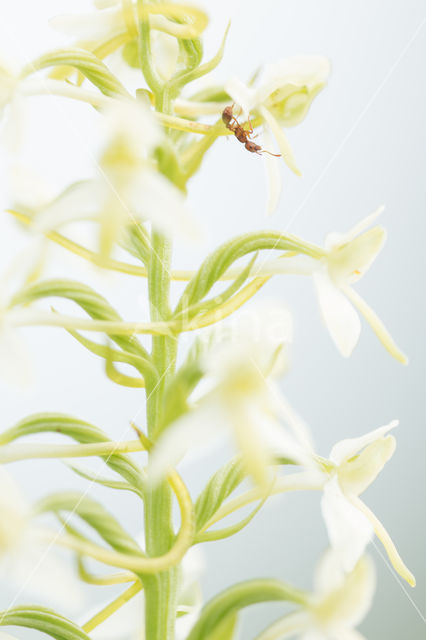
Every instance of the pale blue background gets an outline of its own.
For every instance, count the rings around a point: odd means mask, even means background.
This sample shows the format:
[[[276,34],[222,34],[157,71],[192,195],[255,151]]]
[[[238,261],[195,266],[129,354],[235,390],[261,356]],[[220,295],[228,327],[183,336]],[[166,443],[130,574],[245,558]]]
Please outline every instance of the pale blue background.
[[[383,222],[390,234],[384,251],[359,288],[411,358],[407,369],[392,360],[366,325],[351,360],[341,359],[322,325],[310,281],[294,278],[276,279],[262,295],[284,299],[295,316],[296,329],[291,370],[282,383],[286,395],[311,426],[319,451],[326,456],[335,440],[360,434],[399,417],[397,453],[364,498],[389,530],[407,564],[418,577],[417,590],[401,585],[374,547],[369,548],[378,568],[378,588],[373,609],[361,628],[369,639],[425,638],[426,588],[424,489],[425,479],[424,361],[425,349],[424,263],[426,135],[425,131],[426,5],[422,0],[353,2],[349,0],[227,1],[205,2],[213,22],[206,35],[206,56],[215,52],[230,12],[234,18],[224,61],[217,73],[218,82],[235,73],[246,80],[259,64],[297,53],[319,53],[329,56],[333,69],[329,86],[317,100],[305,123],[288,134],[304,178],[298,179],[283,167],[284,189],[278,212],[270,219],[264,219],[265,190],[262,160],[246,153],[232,140],[221,140],[209,154],[199,175],[190,186],[190,200],[208,232],[207,247],[213,247],[234,233],[266,226],[290,231],[319,243],[329,230],[343,231],[385,202]],[[60,332],[37,329],[26,333],[36,364],[37,384],[25,394],[1,385],[2,429],[27,414],[45,409],[67,411],[98,424],[117,437],[132,437],[127,423],[136,416],[143,424],[143,409],[138,391],[118,389],[103,376],[102,365]],[[274,575],[308,588],[316,561],[327,542],[316,495],[297,495],[274,500],[238,538],[205,547],[211,569],[203,580],[207,598],[238,579]],[[83,176],[92,166],[88,142],[97,116],[86,106],[37,99],[32,104],[36,114],[29,126],[28,161],[37,158],[38,169],[53,185]],[[61,37],[45,28],[46,18],[71,8],[90,7],[90,2],[1,0],[0,40],[3,53],[25,59],[48,46],[60,46]],[[30,496],[40,495],[51,489],[84,486],[57,462],[36,462],[13,467]],[[89,280],[113,299],[133,319],[143,306],[143,286],[130,280],[101,277],[92,270]],[[129,530],[138,531],[141,519],[130,498],[96,491],[128,524]],[[2,217],[0,221],[1,264],[24,241],[16,227]],[[53,250],[59,265],[53,273],[79,278],[85,273],[80,262]],[[243,639],[250,639],[270,617],[267,607],[251,610]],[[177,248],[175,266],[195,265],[200,255]],[[201,479],[195,463],[187,466],[187,476],[196,495]],[[9,604],[11,592],[0,590],[2,607]],[[102,600],[108,594],[88,592],[88,598]],[[203,461],[203,476],[210,463]]]

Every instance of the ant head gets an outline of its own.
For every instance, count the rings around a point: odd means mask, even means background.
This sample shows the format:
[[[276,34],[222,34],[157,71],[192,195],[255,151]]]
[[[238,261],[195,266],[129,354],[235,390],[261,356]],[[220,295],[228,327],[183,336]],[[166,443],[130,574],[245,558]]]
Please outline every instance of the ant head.
[[[252,141],[248,140],[245,144],[245,147],[249,152],[254,153],[259,152],[261,149],[261,147],[262,146],[258,145]]]

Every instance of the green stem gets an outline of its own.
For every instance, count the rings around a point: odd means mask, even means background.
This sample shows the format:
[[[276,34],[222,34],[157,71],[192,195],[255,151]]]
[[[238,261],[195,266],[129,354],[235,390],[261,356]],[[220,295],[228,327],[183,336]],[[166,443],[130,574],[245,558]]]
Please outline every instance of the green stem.
[[[145,630],[146,640],[173,640],[177,603],[178,566],[156,574],[142,576],[145,588]],[[172,495],[169,484],[165,481],[157,487],[148,489],[146,494],[145,509],[145,522],[146,552],[149,557],[162,555],[170,549],[174,540],[174,533],[172,523]],[[171,246],[164,236],[153,230],[152,239],[152,256],[148,271],[148,287],[151,311],[151,318],[162,318],[166,319],[170,318],[169,296],[170,282]],[[153,388],[147,388],[147,414],[148,436],[152,441],[158,426],[161,422],[161,413],[166,382],[174,371],[176,355],[176,341],[174,337],[159,336],[152,339],[152,359],[158,371],[159,379]]]

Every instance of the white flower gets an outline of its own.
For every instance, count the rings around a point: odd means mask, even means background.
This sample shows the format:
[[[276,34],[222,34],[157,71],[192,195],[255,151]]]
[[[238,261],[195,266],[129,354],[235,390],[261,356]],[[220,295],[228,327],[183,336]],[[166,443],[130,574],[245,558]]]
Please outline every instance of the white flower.
[[[204,568],[204,562],[200,549],[193,546],[183,558],[181,569],[181,580],[178,590],[178,604],[177,611],[179,615],[176,620],[175,635],[176,640],[184,640],[188,635],[200,612],[202,603],[201,591],[199,580]],[[90,633],[90,637],[94,640],[141,640],[145,639],[144,628],[144,594],[140,592],[98,626]],[[83,623],[95,615],[103,607],[99,607],[84,617]]]
[[[282,640],[289,637],[297,637],[301,640],[365,640],[363,635],[354,629],[363,619],[371,606],[376,584],[374,565],[368,557],[362,557],[351,571],[345,575],[336,564],[334,554],[328,551],[320,563],[315,576],[315,590],[309,599],[304,611],[290,614],[277,621],[259,636],[258,640]]]
[[[285,163],[299,176],[300,172],[296,165],[292,150],[283,129],[300,123],[305,117],[314,98],[324,87],[330,72],[330,65],[328,60],[321,56],[294,56],[272,64],[266,65],[263,77],[258,87],[254,88],[246,85],[237,78],[230,79],[225,86],[226,90],[232,98],[242,109],[245,116],[256,112],[262,117],[266,131],[270,130],[277,142]],[[269,179],[269,192],[268,213],[272,212],[277,206],[281,188],[279,177],[276,171],[276,163],[273,159],[266,156]],[[264,143],[269,145],[269,137],[267,133]]]
[[[358,561],[374,533],[381,541],[395,569],[411,586],[415,586],[415,579],[400,557],[389,535],[379,520],[359,498],[375,479],[395,451],[396,442],[393,436],[387,435],[390,430],[397,426],[398,422],[394,421],[358,438],[342,440],[332,448],[329,459],[331,466],[322,499],[322,511],[332,547],[345,570],[350,572]]]
[[[168,466],[176,464],[188,449],[193,449],[196,444],[205,445],[223,434],[231,434],[242,456],[246,470],[258,484],[266,490],[270,483],[270,471],[268,467],[278,455],[289,457],[309,465],[311,445],[309,436],[302,422],[289,406],[272,380],[286,364],[285,348],[291,338],[291,319],[287,310],[276,306],[259,313],[251,313],[223,329],[222,339],[214,344],[202,363],[209,388],[197,401],[194,408],[167,428],[154,447],[150,462],[150,476],[154,483],[166,473]],[[291,434],[280,424],[283,419],[290,428]]]
[[[130,221],[148,221],[157,229],[171,236],[180,236],[187,240],[200,239],[195,224],[188,212],[182,192],[154,168],[150,155],[163,141],[162,134],[151,112],[143,104],[128,101],[118,101],[104,111],[104,145],[98,166],[99,177],[75,184],[38,213],[34,227],[38,231],[46,231],[79,219],[97,219],[100,226],[100,254],[108,256],[114,243]]]
[[[46,603],[50,604],[54,602],[62,606],[73,608],[81,605],[81,595],[77,580],[70,566],[60,561],[52,552],[51,545],[42,541],[39,527],[33,523],[31,508],[22,495],[12,477],[0,466],[0,574],[11,585],[16,588],[18,594],[30,592],[39,597]]]
[[[383,323],[358,293],[351,286],[365,274],[380,252],[386,239],[386,231],[381,225],[368,229],[383,210],[382,206],[344,234],[333,233],[327,236],[325,241],[326,255],[320,261],[303,257],[303,265],[299,255],[294,259],[279,259],[264,266],[264,270],[301,273],[303,267],[305,273],[313,276],[322,316],[333,340],[342,355],[346,357],[350,356],[359,339],[361,327],[359,316],[354,305],[365,318],[389,353],[399,361],[406,364],[407,358],[395,343]]]
[[[23,124],[24,120],[23,115],[22,86],[23,84],[19,77],[19,72],[15,64],[8,62],[2,60],[0,62],[0,140],[7,150],[11,152],[16,151],[20,146],[23,136]]]
[[[32,382],[32,366],[30,357],[25,343],[21,337],[18,328],[20,324],[31,317],[32,311],[27,308],[13,308],[12,299],[16,292],[11,293],[11,285],[16,279],[27,282],[32,278],[34,271],[39,269],[44,253],[44,239],[42,246],[38,241],[29,243],[24,251],[19,254],[14,258],[0,277],[0,380],[21,388],[27,387]]]
[[[49,23],[51,27],[68,35],[78,38],[83,41],[91,42],[99,40],[109,39],[130,28],[133,32],[136,26],[132,24],[133,17],[129,10],[128,3],[117,0],[111,0],[111,2],[94,2],[98,10],[90,13],[80,14],[80,13],[61,15],[56,16],[50,19]]]

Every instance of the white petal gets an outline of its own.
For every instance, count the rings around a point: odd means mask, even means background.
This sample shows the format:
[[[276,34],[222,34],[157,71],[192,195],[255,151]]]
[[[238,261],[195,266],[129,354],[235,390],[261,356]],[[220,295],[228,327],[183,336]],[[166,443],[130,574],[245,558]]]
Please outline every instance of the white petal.
[[[357,438],[345,439],[335,444],[331,450],[329,459],[336,464],[339,465],[344,461],[354,456],[371,443],[382,438],[391,430],[398,426],[399,422],[398,420],[394,420],[387,424]]]
[[[416,582],[415,578],[411,572],[406,566],[402,560],[391,538],[381,522],[369,508],[358,498],[351,496],[351,501],[356,508],[366,516],[372,525],[375,533],[382,543],[393,566],[399,575],[413,587],[415,586]]]
[[[257,94],[258,102],[262,103],[275,91],[290,84],[296,88],[306,87],[309,91],[317,86],[325,83],[330,73],[330,63],[328,59],[322,56],[308,55],[301,55],[288,57],[275,63],[265,65],[265,71],[259,88]]]
[[[338,286],[347,285],[355,282],[364,276],[375,260],[385,244],[386,232],[384,228],[380,226],[376,226],[371,229],[358,236],[346,244],[337,247],[330,251],[328,255],[328,267],[330,276]]]
[[[344,294],[336,287],[325,272],[318,271],[312,275],[315,284],[322,316],[331,336],[340,352],[345,357],[349,357],[358,341],[361,329],[361,325],[359,317],[355,310]]]
[[[309,615],[305,611],[301,612],[297,612],[289,614],[280,619],[274,623],[258,636],[256,640],[282,640],[288,637],[292,637],[296,634],[299,634],[309,627],[309,621],[310,623]]]
[[[159,173],[149,169],[145,169],[139,174],[135,178],[126,190],[126,195],[132,210],[146,220],[150,221],[154,227],[171,237],[179,237],[187,243],[199,243],[201,236],[200,229],[197,222],[191,215],[183,195],[172,183]]]
[[[267,207],[267,215],[269,215],[275,211],[278,205],[282,188],[282,179],[281,175],[280,164],[277,159],[269,154],[264,154],[264,159],[266,172],[268,196]],[[268,150],[272,150],[272,137],[265,126],[263,133],[263,139],[264,147]]]
[[[8,634],[1,632],[0,633],[0,640],[19,640],[14,636],[12,636]]]
[[[32,383],[33,377],[33,370],[31,358],[23,340],[19,337],[19,333],[13,329],[4,329],[0,331],[0,379],[12,385],[22,388],[26,388]]]
[[[142,158],[162,142],[163,135],[161,129],[152,112],[143,102],[132,100],[121,99],[112,102],[102,110],[103,117],[100,122],[101,134],[108,144],[114,143],[118,137],[120,144],[124,144],[128,148],[135,158]]]
[[[387,329],[375,312],[373,310],[356,291],[350,287],[345,287],[344,289],[345,293],[367,321],[380,341],[389,353],[397,360],[403,364],[408,364],[408,358],[397,345]]]
[[[84,14],[75,14],[59,15],[54,17],[49,20],[49,24],[52,28],[65,34],[86,41],[96,41],[111,37],[116,33],[125,28],[124,19],[123,20],[121,9],[114,9]]]
[[[63,192],[53,201],[41,209],[35,218],[33,226],[34,230],[38,232],[44,232],[60,228],[64,224],[93,217],[100,212],[108,189],[108,184],[103,185],[101,180],[86,180],[73,184]]]
[[[260,112],[271,131],[277,142],[284,161],[287,165],[296,175],[300,176],[301,173],[297,166],[292,149],[283,129],[268,109],[264,107],[260,107]]]
[[[382,205],[358,223],[347,232],[345,233],[331,233],[326,236],[325,243],[325,248],[329,250],[333,248],[337,245],[345,244],[349,242],[359,235],[371,226],[378,216],[382,214],[385,208],[383,205]]]
[[[168,468],[176,465],[189,449],[193,449],[200,446],[206,447],[219,437],[225,427],[225,416],[218,408],[206,403],[204,406],[190,411],[171,425],[157,441],[151,455],[148,468],[148,481],[155,485],[167,474]]]
[[[343,576],[342,583],[336,588],[330,588],[328,593],[318,600],[313,607],[313,614],[330,632],[330,637],[342,638],[341,631],[351,629],[359,624],[364,618],[371,606],[376,584],[374,563],[365,555],[357,563],[353,570]]]
[[[244,116],[246,119],[250,112],[256,105],[256,92],[234,76],[227,81],[224,88],[226,92],[230,95],[234,102],[236,104],[241,107]]]
[[[336,477],[333,477],[325,486],[321,503],[321,507],[331,546],[339,559],[345,571],[352,571],[358,561],[364,552],[365,548],[372,538],[373,534],[373,528],[367,518],[356,508],[348,500],[341,490]]]

